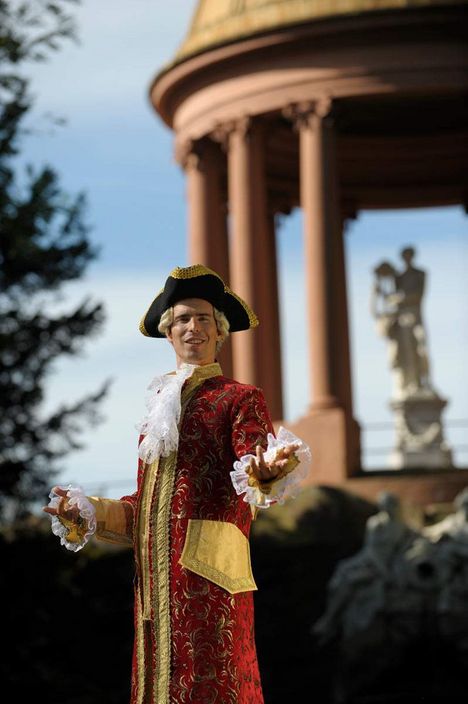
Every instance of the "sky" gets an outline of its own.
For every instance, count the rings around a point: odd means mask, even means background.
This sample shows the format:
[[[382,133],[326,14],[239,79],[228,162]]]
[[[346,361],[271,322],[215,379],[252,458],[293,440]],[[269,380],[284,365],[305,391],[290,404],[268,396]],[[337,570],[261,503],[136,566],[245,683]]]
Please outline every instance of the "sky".
[[[167,342],[145,338],[138,332],[138,322],[173,267],[187,265],[185,183],[183,174],[173,157],[172,134],[148,103],[148,87],[155,74],[172,58],[188,27],[195,0],[172,0],[169,4],[149,0],[85,0],[75,10],[80,44],[68,44],[47,63],[30,67],[35,105],[34,130],[24,143],[24,160],[38,167],[48,162],[60,175],[63,188],[71,194],[86,191],[88,202],[87,219],[91,226],[91,239],[100,249],[99,259],[90,265],[85,278],[64,287],[60,301],[53,302],[52,310],[69,310],[86,296],[105,303],[107,318],[102,334],[88,340],[80,357],[58,360],[48,381],[45,415],[63,401],[71,402],[96,389],[108,378],[113,379],[109,394],[101,408],[104,422],[84,434],[85,449],[67,456],[57,481],[79,483],[89,493],[117,497],[133,490],[136,465],[137,422],[144,416],[145,389],[153,377],[174,368],[173,352]],[[468,298],[468,219],[461,207],[427,210],[361,213],[349,226],[345,236],[348,281],[355,415],[363,428],[364,466],[383,468],[393,440],[392,432],[372,430],[372,424],[393,420],[388,407],[391,385],[385,341],[379,337],[368,308],[373,269],[383,258],[399,265],[399,249],[412,243],[417,249],[417,266],[427,271],[429,283],[424,305],[434,387],[449,402],[445,414],[448,436],[458,466],[468,466],[468,427],[460,428],[456,421],[468,420],[466,356],[468,333],[466,305]],[[279,274],[286,418],[291,420],[303,414],[309,403],[301,211],[281,220],[278,230]],[[52,128],[45,116],[51,113],[66,120],[64,128]]]

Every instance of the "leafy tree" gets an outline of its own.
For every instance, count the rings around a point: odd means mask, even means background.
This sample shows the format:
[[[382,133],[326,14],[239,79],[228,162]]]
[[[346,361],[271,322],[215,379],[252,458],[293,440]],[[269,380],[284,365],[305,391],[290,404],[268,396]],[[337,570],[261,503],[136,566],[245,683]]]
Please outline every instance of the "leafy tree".
[[[83,193],[71,198],[63,192],[57,173],[49,166],[20,168],[17,163],[25,133],[25,118],[31,114],[33,103],[29,90],[30,81],[23,73],[29,62],[42,61],[61,46],[62,41],[75,38],[75,24],[67,9],[72,0],[28,0],[24,2],[0,0],[0,518],[24,515],[32,501],[42,497],[53,476],[60,468],[60,459],[70,451],[80,447],[79,436],[85,422],[97,422],[97,403],[105,393],[105,387],[71,405],[64,405],[47,417],[41,411],[47,376],[58,356],[77,354],[87,336],[97,331],[103,319],[102,305],[85,300],[77,307],[62,314],[52,313],[48,304],[66,282],[79,278],[96,254],[88,239],[89,230],[84,219],[85,200]]]

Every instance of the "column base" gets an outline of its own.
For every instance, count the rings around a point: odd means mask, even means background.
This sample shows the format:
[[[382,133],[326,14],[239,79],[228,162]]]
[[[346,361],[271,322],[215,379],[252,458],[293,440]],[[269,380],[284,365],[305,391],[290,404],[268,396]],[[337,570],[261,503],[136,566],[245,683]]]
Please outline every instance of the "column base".
[[[314,405],[308,414],[294,422],[279,422],[274,425],[282,424],[303,440],[309,445],[312,456],[312,470],[305,484],[341,484],[360,471],[360,428],[357,422],[348,416],[342,407],[318,408]]]

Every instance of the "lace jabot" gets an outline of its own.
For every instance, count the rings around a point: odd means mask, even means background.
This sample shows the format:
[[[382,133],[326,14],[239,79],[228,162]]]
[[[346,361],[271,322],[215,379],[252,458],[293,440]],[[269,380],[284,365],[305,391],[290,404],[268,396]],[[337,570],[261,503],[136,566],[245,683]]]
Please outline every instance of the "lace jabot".
[[[145,462],[149,464],[153,462],[159,457],[166,457],[172,452],[177,450],[179,439],[179,424],[181,413],[181,393],[184,383],[192,377],[195,382],[200,377],[199,381],[222,373],[218,363],[200,366],[184,363],[173,373],[155,377],[148,386],[148,393],[146,401],[147,413],[144,419],[136,426],[140,433],[145,436],[139,447],[139,457]]]

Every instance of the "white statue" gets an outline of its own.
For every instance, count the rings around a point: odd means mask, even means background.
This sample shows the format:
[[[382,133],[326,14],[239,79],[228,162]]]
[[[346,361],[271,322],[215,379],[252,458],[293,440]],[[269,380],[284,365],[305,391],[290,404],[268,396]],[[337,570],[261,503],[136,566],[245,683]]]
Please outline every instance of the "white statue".
[[[421,308],[425,285],[426,273],[412,265],[415,251],[411,246],[401,250],[401,256],[406,266],[400,273],[387,261],[382,262],[374,269],[375,279],[372,298],[372,313],[377,321],[378,333],[388,339],[390,363],[394,376],[394,399],[403,399],[422,392],[433,393],[430,383],[426,333],[422,319]]]
[[[383,261],[374,270],[375,277],[371,303],[372,314],[376,321],[379,334],[387,339],[390,363],[393,375],[394,387],[390,405],[394,413],[396,437],[395,445],[388,461],[392,469],[417,468],[449,468],[453,466],[451,450],[445,441],[441,413],[448,402],[436,393],[432,386],[430,379],[426,334],[422,318],[421,308],[425,287],[426,273],[413,266],[415,251],[413,247],[406,247],[400,253],[406,267],[400,272],[389,262]]]

